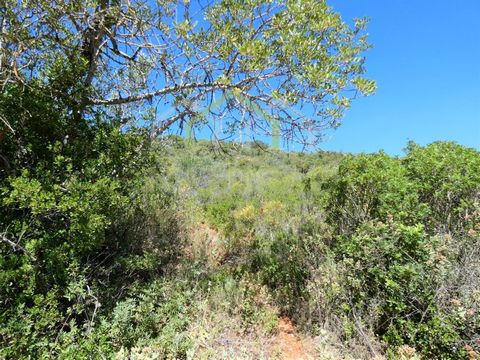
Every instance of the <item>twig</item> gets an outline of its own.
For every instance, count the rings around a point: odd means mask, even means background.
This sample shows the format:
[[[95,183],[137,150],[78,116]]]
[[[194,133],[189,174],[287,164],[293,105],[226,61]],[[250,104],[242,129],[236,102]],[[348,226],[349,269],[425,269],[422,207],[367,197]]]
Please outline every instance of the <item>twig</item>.
[[[14,252],[20,251],[27,255],[33,260],[35,261],[36,259],[30,252],[16,242],[13,241],[7,238],[4,234],[0,234],[0,242],[4,242],[10,245],[12,248]]]

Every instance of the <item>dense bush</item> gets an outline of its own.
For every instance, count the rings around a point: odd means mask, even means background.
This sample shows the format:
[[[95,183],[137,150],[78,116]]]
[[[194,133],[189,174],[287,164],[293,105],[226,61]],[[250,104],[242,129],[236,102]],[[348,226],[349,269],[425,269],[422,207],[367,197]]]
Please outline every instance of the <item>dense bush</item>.
[[[429,214],[426,224],[432,232],[455,233],[466,232],[480,222],[480,153],[474,149],[467,148],[451,142],[438,142],[425,147],[420,147],[411,142],[407,148],[408,154],[401,160],[410,178],[414,184],[420,201],[428,206]]]
[[[338,172],[326,185],[329,195],[327,206],[328,212],[328,220],[337,230],[337,234],[350,235],[361,225],[373,219],[385,221],[389,218],[408,224],[414,224],[422,220],[425,215],[425,210],[418,201],[418,197],[405,169],[399,159],[393,158],[383,153],[365,155],[349,156],[341,162]]]
[[[261,237],[257,237],[250,243],[248,254],[247,270],[257,275],[261,283],[270,287],[282,311],[292,314],[296,306],[300,305],[304,296],[305,285],[308,275],[307,269],[304,259],[304,249],[300,239],[295,234],[291,233],[280,232],[272,234],[269,238]]]
[[[49,353],[53,357],[63,333],[89,333],[93,329],[100,314],[112,306],[125,289],[118,276],[127,272],[132,283],[140,275],[145,276],[142,267],[151,255],[146,256],[142,248],[130,231],[142,211],[145,167],[152,164],[148,151],[142,150],[145,139],[141,132],[120,130],[118,122],[100,114],[88,121],[75,121],[53,98],[44,95],[42,84],[33,83],[23,89],[12,87],[3,92],[0,98],[0,109],[15,132],[5,132],[1,147],[2,167],[0,175],[0,223],[4,224],[1,235],[0,250],[0,338],[3,345],[0,355],[10,358],[19,358],[25,354],[37,358]],[[135,263],[126,260],[135,255],[139,257]],[[167,210],[168,204],[165,196],[162,204]]]
[[[201,170],[203,187],[197,200],[207,222],[219,229],[228,240],[229,246],[224,260],[235,269],[242,268],[242,274],[253,273],[256,280],[268,287],[277,306],[313,332],[327,325],[340,336],[338,341],[362,345],[370,355],[380,350],[380,341],[393,359],[403,352],[413,352],[426,358],[458,359],[478,348],[475,340],[478,333],[478,302],[473,299],[479,287],[474,278],[475,251],[472,247],[478,240],[478,194],[480,183],[478,175],[479,152],[455,144],[438,142],[425,147],[410,144],[405,157],[395,158],[383,153],[344,156],[337,170],[338,157],[327,154],[290,154],[284,158],[277,154],[259,153],[247,156],[241,148],[223,158],[211,148],[202,157],[215,155],[217,160]],[[189,172],[200,174],[195,167],[205,166],[205,160],[196,159]],[[191,183],[198,184],[198,177],[191,177]]]
[[[462,240],[466,232],[478,239],[478,207],[480,155],[477,151],[454,144],[438,142],[425,147],[410,144],[405,158],[392,158],[384,154],[349,156],[341,162],[338,174],[323,187],[328,191],[327,220],[333,228],[335,235],[331,247],[336,259],[337,276],[335,298],[343,305],[333,310],[342,321],[347,335],[367,329],[383,339],[390,347],[388,353],[395,358],[395,348],[405,344],[417,349],[425,358],[456,359],[465,358],[467,349],[473,350],[477,346],[474,334],[478,328],[478,305],[470,300],[456,300],[470,298],[472,289],[446,286],[460,269],[471,268],[472,248],[468,241]],[[452,306],[458,302],[471,315],[462,317]]]
[[[415,356],[431,359],[462,359],[476,355],[480,330],[479,197],[479,152],[451,143],[436,143],[423,147],[409,143],[406,156],[397,159],[383,153],[363,155],[268,153],[251,146],[186,142],[173,137],[146,148],[143,135],[135,131],[121,131],[115,120],[101,116],[77,127],[69,122],[68,114],[53,112],[47,100],[38,97],[28,105],[42,112],[42,105],[59,127],[49,132],[20,115],[27,103],[17,103],[19,96],[4,96],[0,105],[11,113],[9,121],[21,121],[23,125],[19,139],[8,133],[0,151],[5,165],[0,177],[2,234],[0,261],[1,341],[3,345],[0,355],[7,358],[34,357],[83,358],[87,357],[130,358],[214,356],[219,346],[215,336],[228,327],[243,335],[268,336],[275,329],[278,313],[290,316],[302,329],[321,337],[326,329],[359,358],[368,358],[381,351],[391,358]],[[197,254],[193,247],[205,249]]]
[[[194,197],[198,202],[198,211],[205,220],[221,231],[228,244],[224,262],[242,275],[251,274],[256,281],[268,287],[275,305],[298,321],[307,330],[321,335],[324,327],[337,334],[339,342],[364,349],[358,352],[358,357],[367,358],[382,350],[391,358],[414,355],[426,358],[461,359],[478,351],[479,305],[476,296],[480,287],[476,280],[474,244],[478,244],[479,223],[478,218],[479,152],[455,144],[438,142],[425,147],[410,144],[405,157],[397,158],[383,153],[340,156],[325,154],[287,155],[260,153],[247,155],[240,149],[223,157],[212,149],[207,150],[182,170],[193,188],[202,188]],[[214,155],[217,159],[205,170],[206,158]]]

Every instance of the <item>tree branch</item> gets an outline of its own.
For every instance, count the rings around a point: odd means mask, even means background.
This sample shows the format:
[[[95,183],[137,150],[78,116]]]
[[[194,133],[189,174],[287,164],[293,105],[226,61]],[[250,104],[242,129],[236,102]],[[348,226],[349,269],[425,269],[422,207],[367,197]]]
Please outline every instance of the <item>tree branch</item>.
[[[33,260],[36,260],[34,256],[27,250],[23,247],[17,243],[7,238],[4,234],[0,234],[0,242],[4,242],[11,246],[12,250],[15,252],[19,251],[22,252],[27,255]]]
[[[108,99],[90,99],[86,101],[90,105],[118,105],[151,99],[155,97],[190,89],[211,88],[212,90],[221,89],[231,89],[240,87],[238,84],[230,84],[218,82],[212,82],[208,83],[190,83],[182,85],[176,85],[168,87],[155,91],[148,93],[123,97]]]

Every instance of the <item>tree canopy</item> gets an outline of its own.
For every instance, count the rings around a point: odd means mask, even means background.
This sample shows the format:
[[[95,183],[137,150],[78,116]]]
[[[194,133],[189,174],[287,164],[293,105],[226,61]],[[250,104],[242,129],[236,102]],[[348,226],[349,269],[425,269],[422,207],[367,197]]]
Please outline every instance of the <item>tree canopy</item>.
[[[0,10],[0,84],[3,91],[12,83],[40,87],[45,95],[61,103],[76,120],[93,118],[98,112],[107,113],[129,125],[148,124],[152,138],[171,128],[182,129],[185,124],[211,127],[221,124],[214,133],[222,137],[248,128],[253,134],[268,135],[277,130],[285,139],[309,145],[318,144],[325,129],[339,126],[343,111],[359,93],[368,95],[375,90],[375,82],[365,79],[364,52],[369,46],[365,32],[366,19],[357,19],[351,27],[324,1],[316,0],[289,1],[253,0],[190,1],[158,0],[89,0],[85,1],[29,0],[6,0]]]

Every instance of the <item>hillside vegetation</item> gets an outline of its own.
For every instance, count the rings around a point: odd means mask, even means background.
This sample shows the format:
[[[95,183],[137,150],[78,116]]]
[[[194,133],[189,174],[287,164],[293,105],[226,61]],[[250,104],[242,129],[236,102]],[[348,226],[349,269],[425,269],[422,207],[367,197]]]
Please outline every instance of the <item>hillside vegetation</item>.
[[[352,155],[325,152],[291,153],[269,150],[261,144],[194,142],[171,137],[154,143],[150,149],[138,152],[142,133],[121,133],[105,125],[99,126],[88,140],[77,139],[45,148],[31,140],[32,154],[42,154],[33,160],[30,154],[6,153],[23,172],[1,177],[1,223],[5,225],[0,244],[1,287],[0,356],[7,358],[49,358],[72,359],[98,358],[137,359],[200,358],[285,359],[279,334],[282,323],[293,323],[297,337],[309,345],[304,358],[337,359],[477,359],[480,345],[480,152],[449,142],[439,142],[423,147],[410,143],[401,159],[383,153]]]
[[[424,147],[410,142],[401,158],[382,153],[353,155],[324,152],[297,153],[274,150],[259,142],[236,143],[228,139],[271,139],[272,148],[285,144],[317,151],[328,132],[341,126],[346,112],[359,97],[375,94],[376,82],[367,77],[365,52],[370,49],[366,18],[346,19],[324,0],[86,0],[3,0],[0,4],[0,359],[466,359],[480,358],[480,152],[451,142],[437,142]],[[227,141],[187,141],[171,134],[199,135]]]

